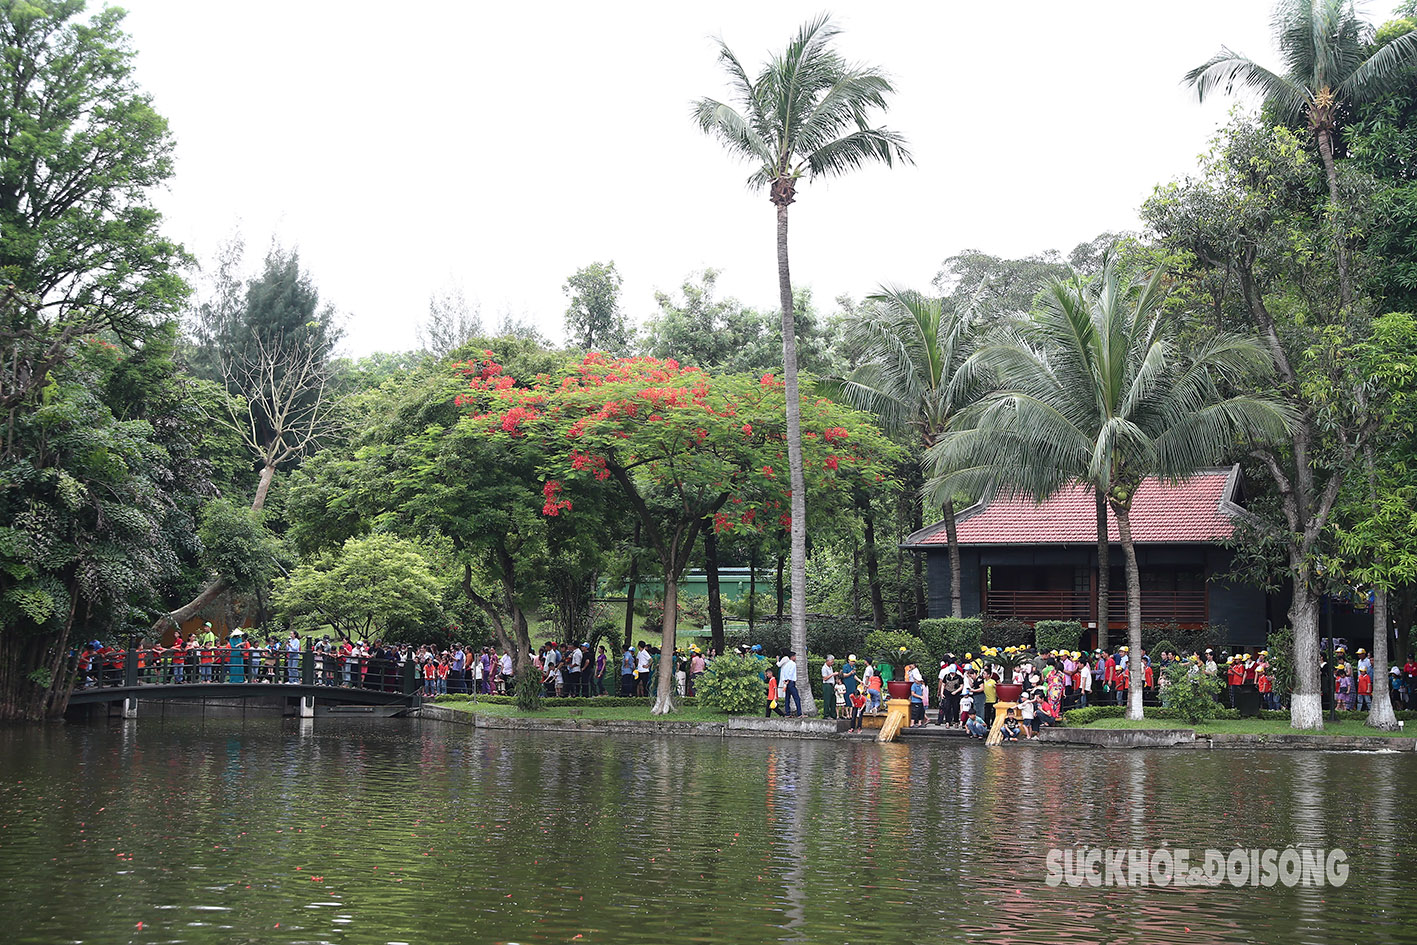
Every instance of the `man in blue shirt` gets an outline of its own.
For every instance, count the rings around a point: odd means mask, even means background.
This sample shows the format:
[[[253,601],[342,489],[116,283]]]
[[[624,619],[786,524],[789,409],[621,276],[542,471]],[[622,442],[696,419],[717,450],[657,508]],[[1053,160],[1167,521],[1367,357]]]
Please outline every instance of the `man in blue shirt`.
[[[622,697],[630,697],[634,695],[634,672],[636,660],[635,649],[631,646],[627,646],[622,658],[620,672]]]

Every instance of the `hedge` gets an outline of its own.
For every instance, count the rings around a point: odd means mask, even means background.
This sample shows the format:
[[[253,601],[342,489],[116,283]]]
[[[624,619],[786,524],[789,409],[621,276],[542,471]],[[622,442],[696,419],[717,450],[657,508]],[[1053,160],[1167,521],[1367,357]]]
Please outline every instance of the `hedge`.
[[[983,625],[983,638],[989,645],[998,647],[1017,646],[1033,646],[1035,639],[1033,627],[1024,621],[1012,618],[996,617],[984,613],[980,618]]]
[[[1083,726],[1102,719],[1124,718],[1126,710],[1126,706],[1110,705],[1102,705],[1068,710],[1064,712],[1064,722],[1070,726]],[[1171,721],[1183,721],[1182,716],[1175,710],[1163,707],[1155,707],[1147,706],[1144,711],[1144,716],[1151,719]],[[1218,720],[1235,720],[1240,718],[1239,711],[1220,705],[1214,718]]]
[[[855,652],[859,655],[864,648],[867,635],[872,629],[870,624],[859,622],[849,617],[820,616],[807,618],[808,647],[812,652],[831,653],[840,657]],[[776,658],[780,653],[792,648],[790,622],[786,617],[780,622],[774,617],[758,617],[752,631],[736,630],[725,634],[725,644],[730,649],[743,645],[760,645],[766,655]]]
[[[966,653],[976,653],[982,648],[984,640],[983,620],[976,618],[930,618],[919,621],[919,636],[930,656],[936,661],[943,661],[950,653],[961,657]]]
[[[1042,620],[1035,623],[1036,646],[1039,653],[1048,653],[1055,650],[1072,652],[1082,647],[1083,626],[1077,621],[1054,620]]]
[[[930,666],[931,653],[924,641],[919,637],[900,631],[873,631],[865,640],[864,655],[876,661],[890,663],[896,670],[895,678],[903,678],[900,672],[905,663],[914,663],[920,666]],[[905,652],[901,654],[901,647],[905,647]],[[816,681],[820,677],[814,676],[812,680]]]
[[[596,696],[594,697],[568,697],[564,698],[548,697],[544,704],[546,708],[565,707],[598,707],[605,708],[643,706],[649,707],[653,701],[650,697]],[[516,701],[514,696],[456,693],[438,695],[432,700],[437,703],[479,702],[495,705],[515,705]],[[697,697],[684,697],[677,700],[681,705],[692,706],[699,704]]]

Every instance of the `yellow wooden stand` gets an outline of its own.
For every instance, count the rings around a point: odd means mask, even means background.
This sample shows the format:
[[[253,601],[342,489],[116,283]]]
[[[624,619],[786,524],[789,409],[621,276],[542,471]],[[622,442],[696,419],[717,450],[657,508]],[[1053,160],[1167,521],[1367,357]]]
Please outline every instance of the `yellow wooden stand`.
[[[1001,702],[995,703],[994,718],[990,731],[985,742],[986,746],[997,746],[1003,743],[1002,729],[1005,719],[1011,717],[1021,720],[1021,713],[1017,702]]]
[[[877,738],[877,742],[889,742],[895,740],[900,729],[906,725],[909,719],[910,703],[909,699],[890,699],[886,701],[887,713]]]

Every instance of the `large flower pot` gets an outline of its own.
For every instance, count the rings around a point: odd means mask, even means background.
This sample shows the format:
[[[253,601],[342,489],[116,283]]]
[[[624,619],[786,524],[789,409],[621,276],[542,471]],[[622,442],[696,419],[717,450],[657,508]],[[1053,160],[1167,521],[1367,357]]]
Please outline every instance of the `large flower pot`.
[[[1023,689],[1023,685],[1005,684],[998,684],[996,687],[996,694],[998,702],[1008,702],[1015,703],[1019,702],[1022,695]]]
[[[888,697],[894,699],[910,699],[910,683],[903,680],[891,680],[887,684]]]

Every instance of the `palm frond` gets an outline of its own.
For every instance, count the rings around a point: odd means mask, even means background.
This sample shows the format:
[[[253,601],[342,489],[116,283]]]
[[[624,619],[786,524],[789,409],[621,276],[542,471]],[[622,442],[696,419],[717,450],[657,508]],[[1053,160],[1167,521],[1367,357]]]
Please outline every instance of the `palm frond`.
[[[1358,66],[1338,85],[1338,89],[1344,98],[1355,103],[1363,103],[1373,101],[1389,93],[1405,81],[1417,62],[1417,31],[1394,39]]]
[[[896,161],[912,163],[913,159],[901,134],[884,129],[860,129],[817,148],[805,156],[805,163],[813,176],[840,175],[874,161],[890,166]]]
[[[1270,71],[1242,55],[1223,47],[1221,52],[1200,66],[1187,73],[1183,81],[1196,89],[1199,100],[1203,101],[1215,89],[1222,86],[1226,94],[1232,93],[1236,85],[1258,92],[1264,100],[1278,109],[1288,118],[1296,118],[1300,116],[1311,97],[1309,89],[1289,78]]]

